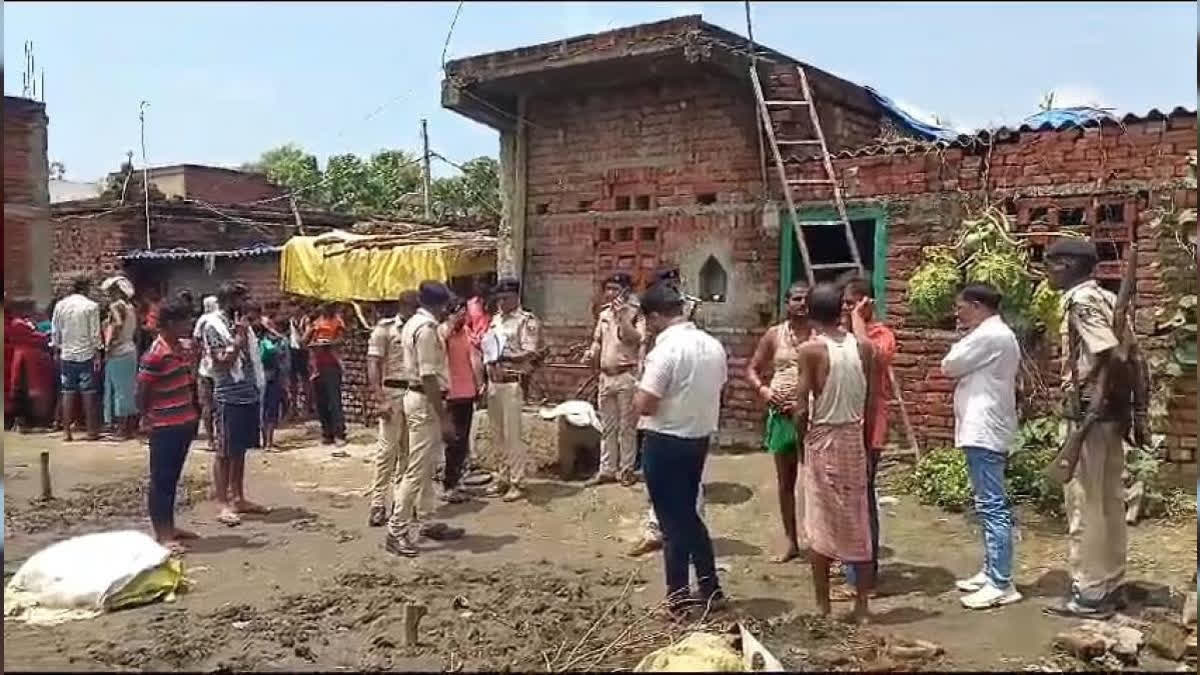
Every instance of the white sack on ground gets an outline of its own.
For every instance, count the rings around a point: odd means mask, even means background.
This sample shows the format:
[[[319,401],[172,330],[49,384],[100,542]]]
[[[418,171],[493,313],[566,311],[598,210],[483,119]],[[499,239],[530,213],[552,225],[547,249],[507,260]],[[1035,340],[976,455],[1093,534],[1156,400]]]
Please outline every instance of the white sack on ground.
[[[59,542],[33,555],[21,566],[5,588],[4,606],[6,618],[34,623],[52,623],[95,616],[103,612],[172,597],[183,580],[181,561],[170,556],[170,551],[142,532],[132,530],[89,534]]]

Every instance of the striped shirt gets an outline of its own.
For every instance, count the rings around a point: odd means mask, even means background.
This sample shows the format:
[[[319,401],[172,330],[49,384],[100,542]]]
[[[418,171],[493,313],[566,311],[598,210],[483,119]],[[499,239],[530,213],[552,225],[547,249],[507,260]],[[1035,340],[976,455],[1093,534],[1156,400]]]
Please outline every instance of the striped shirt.
[[[175,349],[160,335],[142,357],[138,375],[139,384],[146,390],[147,417],[151,428],[163,428],[184,425],[197,421],[199,416],[194,403],[193,393],[195,383],[191,361],[183,351]]]

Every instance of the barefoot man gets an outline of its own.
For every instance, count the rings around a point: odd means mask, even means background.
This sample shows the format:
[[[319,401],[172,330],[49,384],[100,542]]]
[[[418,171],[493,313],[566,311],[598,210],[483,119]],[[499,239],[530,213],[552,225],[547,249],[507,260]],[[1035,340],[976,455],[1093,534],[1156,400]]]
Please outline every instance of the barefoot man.
[[[240,524],[240,513],[266,513],[267,509],[246,499],[244,492],[245,452],[258,443],[260,422],[259,390],[249,349],[252,333],[248,318],[243,312],[248,293],[246,286],[240,282],[224,282],[218,292],[218,311],[205,324],[203,337],[204,347],[212,362],[214,384],[213,443],[215,466],[214,470],[216,495],[221,508],[217,521],[232,527]]]
[[[186,550],[181,540],[197,538],[195,533],[175,527],[174,510],[177,487],[191,443],[196,435],[199,419],[192,360],[182,347],[180,339],[191,334],[192,306],[177,300],[162,309],[158,336],[141,359],[137,380],[137,395],[138,409],[143,411],[142,424],[148,428],[150,485],[148,492],[148,507],[152,528],[157,541],[176,553]]]
[[[765,450],[773,456],[776,470],[780,513],[786,540],[784,550],[772,560],[781,563],[795,559],[800,553],[797,529],[796,483],[800,458],[799,449],[801,441],[797,436],[793,418],[797,384],[801,376],[799,368],[799,347],[809,339],[811,333],[806,315],[807,283],[797,282],[788,290],[785,321],[769,329],[760,340],[747,370],[747,380],[767,408],[767,417],[764,444]],[[763,381],[769,377],[769,385]]]
[[[868,599],[874,580],[867,481],[868,455],[864,437],[869,437],[873,421],[865,416],[874,358],[873,346],[858,340],[840,326],[842,298],[841,288],[833,284],[819,283],[809,294],[809,317],[815,337],[800,347],[801,370],[805,375],[797,387],[796,419],[797,435],[804,440],[803,488],[805,529],[811,552],[814,589],[819,612],[830,614],[829,566],[832,560],[855,566],[858,584],[853,618],[861,624],[868,618]],[[811,409],[798,403],[809,400],[810,392],[813,398]]]

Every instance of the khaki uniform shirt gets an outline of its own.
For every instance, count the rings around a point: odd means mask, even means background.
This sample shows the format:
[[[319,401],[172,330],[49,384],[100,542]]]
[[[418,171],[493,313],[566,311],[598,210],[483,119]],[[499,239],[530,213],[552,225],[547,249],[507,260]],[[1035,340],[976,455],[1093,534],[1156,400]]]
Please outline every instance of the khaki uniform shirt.
[[[501,354],[501,359],[515,352],[530,352],[538,350],[541,346],[540,323],[534,315],[526,310],[519,308],[507,315],[498,312],[493,316],[491,328],[497,333],[505,337],[505,345]],[[510,374],[528,373],[532,369],[531,364],[527,362],[520,364],[509,362],[503,362],[500,366]]]
[[[401,332],[404,354],[404,364],[410,386],[419,385],[424,377],[436,376],[441,389],[445,391],[448,385],[448,377],[444,344],[439,333],[437,319],[423,307],[410,319],[405,324]]]
[[[601,371],[612,371],[636,368],[640,362],[641,349],[645,336],[644,319],[639,315],[633,320],[634,332],[627,340],[621,340],[620,318],[607,305],[600,313],[593,335],[592,352],[599,354]],[[636,309],[628,308],[624,311],[636,311]]]
[[[1117,346],[1119,342],[1113,331],[1113,324],[1116,300],[1116,295],[1100,286],[1094,279],[1089,279],[1066,291],[1063,297],[1064,320],[1060,332],[1064,373],[1064,384],[1073,387],[1071,371],[1071,354],[1076,355],[1075,361],[1076,375],[1081,384],[1088,380],[1095,363],[1096,355]],[[1094,388],[1089,386],[1080,395],[1086,400]]]
[[[367,353],[368,357],[375,357],[380,359],[381,376],[383,381],[394,380],[407,381],[407,374],[404,366],[405,362],[402,337],[402,323],[399,317],[391,317],[380,320],[372,331],[369,339]]]

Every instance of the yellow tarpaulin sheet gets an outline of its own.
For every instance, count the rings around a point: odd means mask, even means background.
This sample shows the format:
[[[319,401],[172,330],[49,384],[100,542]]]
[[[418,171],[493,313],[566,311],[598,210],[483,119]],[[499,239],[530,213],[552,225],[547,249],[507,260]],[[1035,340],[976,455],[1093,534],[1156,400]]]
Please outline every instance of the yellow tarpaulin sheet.
[[[334,231],[314,237],[293,237],[284,246],[281,258],[281,287],[286,292],[331,301],[374,301],[395,300],[401,292],[414,289],[424,280],[447,281],[454,277],[486,273],[495,270],[495,252],[491,250],[471,250],[452,243],[346,249],[343,243],[373,239],[373,236]],[[327,254],[344,250],[335,256]]]

